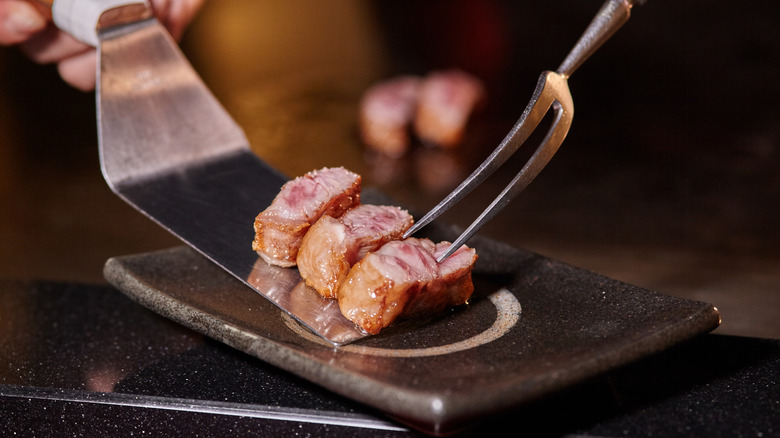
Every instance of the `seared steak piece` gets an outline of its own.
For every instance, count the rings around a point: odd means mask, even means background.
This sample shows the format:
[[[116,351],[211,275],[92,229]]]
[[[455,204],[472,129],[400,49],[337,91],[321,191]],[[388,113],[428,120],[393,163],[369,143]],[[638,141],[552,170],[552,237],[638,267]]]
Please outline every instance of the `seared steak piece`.
[[[389,242],[376,251],[367,255],[350,270],[338,293],[338,300],[341,312],[349,319],[371,334],[375,334],[395,321],[421,314],[440,312],[452,306],[463,304],[469,299],[474,289],[471,276],[471,272],[477,256],[473,249],[463,246],[441,263],[437,263],[436,256],[443,253],[451,245],[448,241],[436,244],[427,239],[408,238],[402,241]]]
[[[311,172],[286,183],[268,208],[259,214],[254,222],[255,236],[252,247],[268,263],[284,267],[289,267],[295,265],[298,251],[303,237],[312,225],[324,214],[337,217],[360,203],[361,181],[360,176],[343,168],[325,168]]]
[[[418,102],[414,125],[415,132],[422,142],[434,146],[453,147],[460,143],[469,118],[479,103],[483,102],[485,95],[484,88],[480,80],[470,74],[457,70],[449,70],[430,73],[422,83],[419,88]]]
[[[414,116],[420,79],[414,76],[400,76],[374,85],[365,92],[361,101],[359,112],[360,132],[364,143],[372,149],[386,155],[396,158],[401,156],[409,149],[410,142],[408,130]]]
[[[303,238],[297,258],[298,269],[305,282],[326,298],[337,298],[337,292],[352,266],[370,252],[375,251],[387,242],[400,239],[405,231],[413,224],[413,217],[403,209],[391,206],[361,205],[350,210],[338,219],[325,214],[312,226]]]

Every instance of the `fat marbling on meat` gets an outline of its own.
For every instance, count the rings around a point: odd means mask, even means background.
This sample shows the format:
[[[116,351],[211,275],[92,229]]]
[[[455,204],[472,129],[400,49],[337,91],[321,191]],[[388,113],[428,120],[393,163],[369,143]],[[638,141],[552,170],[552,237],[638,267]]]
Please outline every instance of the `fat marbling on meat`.
[[[376,251],[367,255],[350,270],[338,293],[339,307],[344,316],[371,334],[375,334],[397,320],[423,314],[440,312],[450,307],[466,303],[474,290],[471,274],[473,266],[477,259],[476,251],[464,245],[440,264],[435,259],[452,245],[447,241],[436,244],[427,239],[408,238],[404,240],[389,242]]]
[[[348,210],[360,204],[361,182],[360,176],[341,167],[316,170],[288,182],[284,185],[269,207],[257,216],[254,223],[255,235],[252,247],[267,263],[288,268],[294,265],[302,239],[311,226],[323,215],[338,217]]]
[[[349,272],[350,268],[368,253],[375,251],[388,242],[400,239],[405,231],[413,225],[413,218],[407,211],[394,206],[361,205],[350,210],[338,219],[325,214],[312,226],[303,238],[297,258],[298,269],[305,282],[326,298],[336,298],[339,288]]]

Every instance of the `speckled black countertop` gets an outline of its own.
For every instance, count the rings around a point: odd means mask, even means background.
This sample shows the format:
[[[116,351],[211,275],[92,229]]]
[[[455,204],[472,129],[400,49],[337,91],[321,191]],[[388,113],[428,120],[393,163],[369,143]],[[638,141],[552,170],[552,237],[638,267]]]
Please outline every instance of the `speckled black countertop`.
[[[7,310],[0,321],[0,425],[7,436],[228,436],[419,436],[416,432],[370,409],[340,397],[256,359],[190,331],[143,308],[111,287],[76,284],[1,282],[0,299]],[[780,384],[776,375],[780,365],[780,341],[711,334],[589,381],[534,404],[494,418],[461,433],[465,436],[484,436],[492,432],[510,430],[526,436],[777,436],[780,432]]]

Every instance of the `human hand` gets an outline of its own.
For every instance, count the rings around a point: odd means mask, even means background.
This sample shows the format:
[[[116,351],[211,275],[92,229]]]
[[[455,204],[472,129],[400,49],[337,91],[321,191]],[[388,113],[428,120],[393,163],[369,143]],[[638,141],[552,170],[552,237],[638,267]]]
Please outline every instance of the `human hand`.
[[[63,80],[77,89],[88,91],[94,89],[96,77],[96,50],[55,27],[51,22],[51,13],[43,7],[26,0],[0,0],[0,45],[18,45],[23,52],[34,61],[41,64],[55,63]],[[160,22],[164,24],[174,38],[178,40],[205,0],[150,0],[151,5]]]

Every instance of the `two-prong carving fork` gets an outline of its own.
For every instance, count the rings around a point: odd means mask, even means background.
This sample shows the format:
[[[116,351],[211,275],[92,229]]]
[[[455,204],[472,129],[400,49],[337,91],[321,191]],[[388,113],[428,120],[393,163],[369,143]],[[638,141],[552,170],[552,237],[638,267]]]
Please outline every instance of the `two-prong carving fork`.
[[[438,258],[440,262],[448,257],[524,190],[546,165],[557,151],[568,133],[573,117],[573,103],[567,80],[581,64],[587,59],[619,28],[628,20],[633,5],[643,4],[645,0],[607,0],[603,5],[576,44],[555,72],[546,70],[541,75],[531,100],[514,126],[499,145],[482,164],[453,191],[406,232],[404,237],[409,237],[461,200],[508,160],[528,138],[551,108],[554,113],[553,122],[542,142],[517,175],[481,214],[453,243],[449,250]]]

